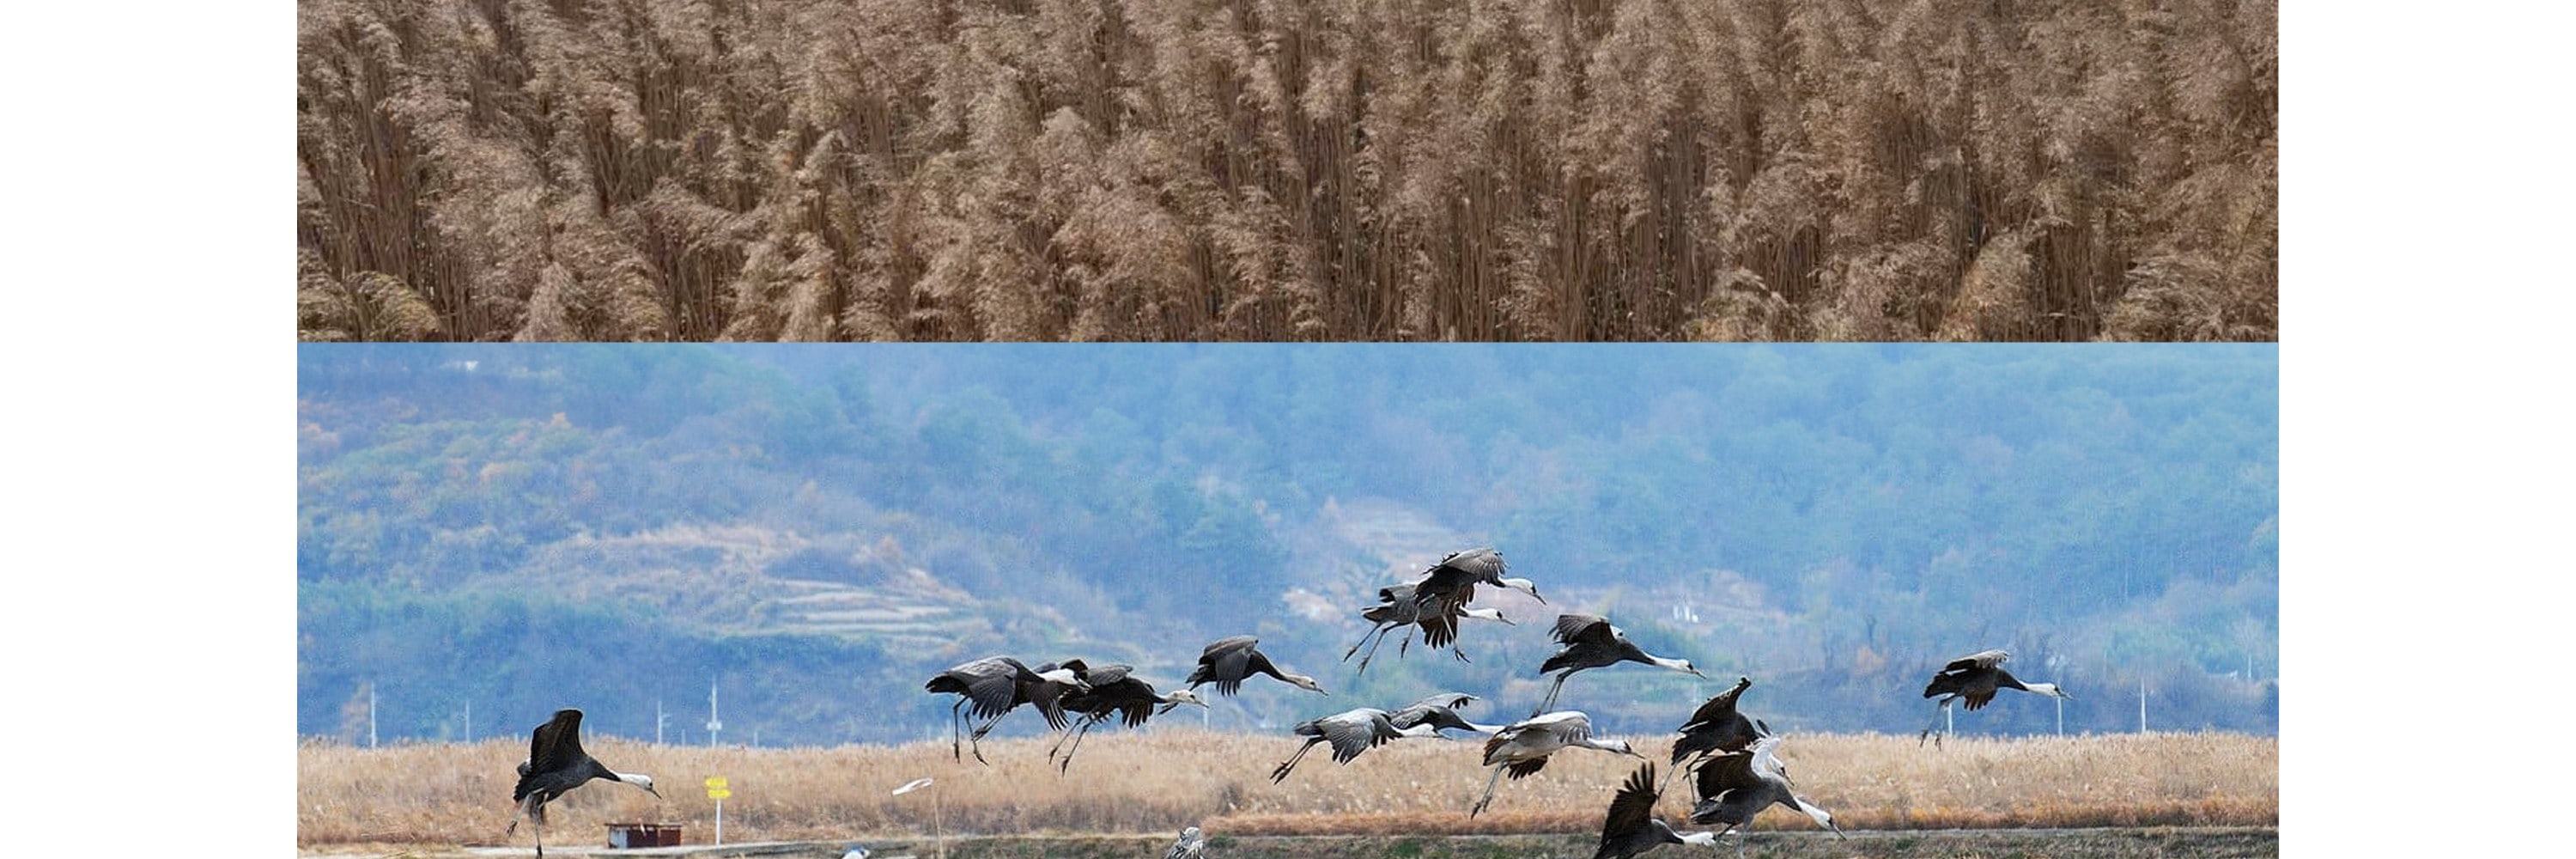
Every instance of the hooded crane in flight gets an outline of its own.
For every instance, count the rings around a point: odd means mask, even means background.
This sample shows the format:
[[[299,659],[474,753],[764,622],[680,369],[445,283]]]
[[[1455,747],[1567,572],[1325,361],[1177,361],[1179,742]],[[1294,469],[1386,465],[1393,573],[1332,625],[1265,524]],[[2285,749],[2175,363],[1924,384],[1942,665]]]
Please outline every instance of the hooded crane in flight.
[[[1625,740],[1593,740],[1589,716],[1578,711],[1559,711],[1538,716],[1507,726],[1487,740],[1484,748],[1483,765],[1495,768],[1483,795],[1471,810],[1471,818],[1482,812],[1491,802],[1500,779],[1507,774],[1515,781],[1540,771],[1556,751],[1577,747],[1613,752],[1643,759]]]
[[[1402,584],[1379,589],[1380,604],[1364,610],[1360,616],[1376,625],[1345,653],[1344,662],[1366,645],[1369,653],[1361,658],[1358,673],[1364,673],[1385,635],[1397,628],[1405,628],[1405,635],[1399,645],[1399,657],[1407,651],[1415,627],[1419,627],[1428,647],[1448,646],[1461,662],[1472,662],[1455,643],[1460,619],[1471,618],[1499,621],[1507,625],[1517,625],[1495,608],[1465,608],[1461,602],[1442,600],[1427,604],[1415,601],[1417,584]]]
[[[1607,812],[1599,845],[1592,859],[1627,859],[1665,844],[1682,844],[1715,847],[1717,835],[1710,832],[1678,833],[1654,814],[1653,810],[1661,791],[1656,785],[1653,765],[1649,762],[1630,775],[1614,798]]]
[[[519,809],[506,831],[512,835],[521,817],[534,821],[537,855],[542,858],[542,839],[546,804],[593,779],[610,779],[635,785],[660,798],[649,775],[614,772],[584,752],[578,739],[582,711],[568,708],[557,711],[549,721],[533,730],[529,758],[518,766],[519,777],[512,793]]]
[[[1501,730],[1504,726],[1473,723],[1458,715],[1455,710],[1479,699],[1474,695],[1462,693],[1438,693],[1421,699],[1390,715],[1390,722],[1398,729],[1410,728],[1419,724],[1430,724],[1437,730],[1461,730],[1490,736]]]
[[[1214,683],[1219,694],[1234,696],[1243,681],[1254,674],[1267,674],[1284,682],[1328,696],[1313,677],[1280,671],[1267,656],[1256,650],[1257,637],[1245,635],[1225,638],[1212,642],[1205,647],[1196,667],[1185,681],[1193,691],[1203,683]]]
[[[1676,741],[1671,753],[1672,772],[1681,772],[1685,759],[1693,755],[1705,755],[1715,752],[1740,750],[1749,747],[1758,737],[1755,724],[1736,709],[1740,696],[1751,684],[1749,677],[1741,677],[1735,686],[1710,698],[1700,706],[1678,730],[1681,735]]]
[[[1991,649],[1956,659],[1946,664],[1927,685],[1923,694],[1926,699],[1944,695],[1936,706],[1933,720],[1918,737],[1918,746],[1927,737],[1939,738],[1932,729],[1939,726],[1953,702],[1961,702],[1966,710],[1975,711],[1989,703],[2001,688],[2016,689],[2071,701],[2072,697],[2052,683],[2024,683],[2000,666],[2010,657],[2007,651]]]
[[[1758,736],[1755,723],[1738,711],[1738,700],[1751,684],[1749,677],[1740,677],[1737,685],[1708,699],[1676,730],[1682,735],[1676,742],[1671,755],[1671,763],[1678,766],[1690,755],[1739,750],[1749,747]]]
[[[1427,606],[1436,601],[1462,606],[1472,601],[1477,583],[1520,590],[1545,604],[1531,580],[1524,578],[1506,578],[1507,565],[1499,552],[1491,548],[1476,548],[1450,553],[1413,583],[1415,601]]]
[[[1552,635],[1565,646],[1541,665],[1541,673],[1561,670],[1533,714],[1544,711],[1555,703],[1563,685],[1572,674],[1587,669],[1604,667],[1627,661],[1649,664],[1705,678],[1688,660],[1654,656],[1645,652],[1629,641],[1624,632],[1600,616],[1576,613],[1564,613],[1558,619]]]
[[[1759,812],[1777,803],[1809,816],[1816,824],[1846,838],[1827,811],[1795,796],[1784,766],[1775,755],[1781,739],[1765,730],[1747,749],[1715,755],[1701,764],[1696,777],[1698,800],[1689,819],[1695,824],[1724,826],[1717,832],[1738,831],[1739,857],[1743,849],[1743,831]]]
[[[1072,737],[1072,748],[1063,752],[1059,770],[1066,771],[1083,738],[1093,726],[1116,716],[1129,728],[1141,727],[1151,716],[1167,713],[1183,704],[1209,706],[1189,690],[1175,690],[1166,694],[1158,694],[1152,685],[1132,675],[1132,665],[1112,664],[1094,669],[1087,668],[1079,677],[1089,686],[1087,690],[1070,691],[1061,697],[1060,704],[1066,712],[1082,716],[1081,724]],[[1056,750],[1050,749],[1050,759],[1056,758]],[[1061,737],[1056,745],[1061,746],[1066,742]]]
[[[1436,736],[1436,728],[1428,724],[1419,724],[1402,730],[1393,725],[1387,711],[1373,708],[1358,708],[1301,723],[1293,728],[1294,733],[1307,737],[1305,744],[1270,774],[1275,784],[1281,782],[1305,754],[1319,743],[1331,743],[1333,760],[1338,764],[1346,764],[1366,750],[1399,738]]]
[[[981,755],[979,742],[998,722],[1001,717],[1022,704],[1034,704],[1053,730],[1063,730],[1068,723],[1059,700],[1066,691],[1089,689],[1077,675],[1079,659],[1070,666],[1049,666],[1043,671],[1032,670],[1018,660],[1004,655],[979,659],[947,669],[930,679],[924,688],[931,693],[955,693],[961,697],[952,707],[952,756],[960,758],[956,734],[965,717],[960,710],[986,722],[974,730],[969,741],[979,762],[989,764]]]

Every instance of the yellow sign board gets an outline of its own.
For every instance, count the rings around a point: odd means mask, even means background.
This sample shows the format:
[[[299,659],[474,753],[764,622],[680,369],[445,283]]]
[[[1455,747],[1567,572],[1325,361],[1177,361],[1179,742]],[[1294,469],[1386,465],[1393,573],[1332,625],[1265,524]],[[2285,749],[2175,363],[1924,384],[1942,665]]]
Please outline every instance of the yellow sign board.
[[[731,797],[732,793],[729,789],[723,788],[712,788],[708,790],[708,798],[719,800]]]
[[[728,781],[725,777],[719,776],[706,778],[703,785],[710,789],[723,789],[729,787]]]

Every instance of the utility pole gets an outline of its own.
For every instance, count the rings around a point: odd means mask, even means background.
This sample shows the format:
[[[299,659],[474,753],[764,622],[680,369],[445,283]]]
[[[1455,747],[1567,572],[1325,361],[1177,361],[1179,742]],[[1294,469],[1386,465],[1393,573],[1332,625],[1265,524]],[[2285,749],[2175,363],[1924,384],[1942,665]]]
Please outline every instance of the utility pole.
[[[368,724],[369,748],[376,748],[378,744],[377,723],[377,693],[371,681],[369,687]]]
[[[464,720],[464,740],[467,744],[472,742],[472,723],[471,702],[469,698],[465,703]]]
[[[711,680],[710,689],[710,718],[706,726],[710,736],[710,748],[719,745],[718,733],[721,729],[722,724],[718,715],[718,704],[717,685],[715,680]]]
[[[668,717],[664,712],[662,699],[656,698],[656,730],[655,741],[656,745],[664,745],[664,728]]]
[[[2142,677],[2139,688],[2139,734],[2147,733],[2147,687],[2146,682]]]

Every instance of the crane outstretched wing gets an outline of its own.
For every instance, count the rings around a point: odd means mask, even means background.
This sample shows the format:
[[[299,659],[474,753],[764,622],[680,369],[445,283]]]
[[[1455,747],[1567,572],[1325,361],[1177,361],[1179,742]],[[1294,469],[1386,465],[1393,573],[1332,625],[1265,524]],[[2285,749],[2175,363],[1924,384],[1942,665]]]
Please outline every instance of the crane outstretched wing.
[[[1338,763],[1346,763],[1368,749],[1386,742],[1397,734],[1389,722],[1385,711],[1368,708],[1361,708],[1322,720],[1319,727],[1324,737],[1332,746],[1334,760]]]
[[[578,736],[582,713],[577,709],[568,708],[557,711],[548,722],[537,727],[532,733],[530,756],[520,767],[520,776],[514,787],[513,800],[523,800],[545,776],[567,769],[585,757]]]
[[[1481,581],[1494,581],[1507,569],[1499,552],[1489,548],[1478,548],[1451,553],[1416,581],[1415,601],[1428,604],[1438,599],[1463,604],[1472,598],[1472,584]]]
[[[1558,617],[1552,634],[1559,643],[1567,645],[1582,643],[1609,645],[1615,643],[1615,631],[1603,616],[1580,613],[1563,613]]]
[[[1688,730],[1694,725],[1717,723],[1737,714],[1737,703],[1741,695],[1751,684],[1749,677],[1742,677],[1734,687],[1710,698],[1697,708],[1691,717],[1683,726],[1683,730]]]
[[[969,713],[978,718],[997,718],[1016,706],[1016,690],[1026,668],[1015,660],[1005,657],[980,660],[961,670],[965,686],[963,693],[969,702]]]
[[[1730,789],[1757,786],[1761,784],[1752,767],[1754,752],[1747,750],[1713,755],[1700,764],[1694,779],[1700,800],[1711,799]]]
[[[1629,835],[1644,829],[1653,818],[1653,808],[1660,795],[1655,785],[1653,764],[1647,763],[1629,777],[1618,791],[1609,807],[1602,832],[1601,843],[1605,849]]]
[[[1953,660],[1942,668],[1943,673],[1975,669],[1991,669],[2009,659],[2009,652],[1999,649],[1990,649]]]

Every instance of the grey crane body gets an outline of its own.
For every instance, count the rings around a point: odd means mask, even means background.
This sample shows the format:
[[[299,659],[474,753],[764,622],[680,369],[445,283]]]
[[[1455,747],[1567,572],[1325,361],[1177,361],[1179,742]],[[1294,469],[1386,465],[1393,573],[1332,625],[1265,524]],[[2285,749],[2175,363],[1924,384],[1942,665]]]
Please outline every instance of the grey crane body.
[[[1406,652],[1416,629],[1420,631],[1428,647],[1447,647],[1459,661],[1473,662],[1456,643],[1460,622],[1469,618],[1492,620],[1511,625],[1517,625],[1498,610],[1490,608],[1468,609],[1462,601],[1440,600],[1426,603],[1415,600],[1418,582],[1380,588],[1380,604],[1362,611],[1361,617],[1374,625],[1342,657],[1346,662],[1365,645],[1368,651],[1361,659],[1358,671],[1364,673],[1385,636],[1400,628],[1406,632],[1399,645],[1399,657]]]
[[[1318,744],[1329,743],[1332,748],[1332,757],[1337,764],[1345,764],[1367,750],[1399,738],[1432,736],[1434,729],[1424,724],[1401,730],[1393,725],[1388,711],[1374,708],[1356,708],[1341,713],[1306,721],[1295,726],[1292,732],[1307,738],[1304,744],[1271,773],[1274,783],[1281,782],[1306,753]]]
[[[1614,798],[1607,813],[1598,847],[1592,859],[1628,859],[1666,844],[1684,844],[1714,847],[1716,835],[1708,832],[1680,833],[1654,815],[1653,808],[1660,796],[1654,774],[1654,767],[1650,761],[1630,775]]]
[[[1749,677],[1740,677],[1736,686],[1705,701],[1678,730],[1681,734],[1672,751],[1670,763],[1678,766],[1690,755],[1739,750],[1749,747],[1757,738],[1756,725],[1736,708],[1741,695],[1751,684]]]
[[[1441,602],[1462,606],[1473,599],[1475,586],[1480,584],[1521,590],[1544,603],[1533,582],[1524,578],[1508,578],[1503,575],[1508,568],[1499,551],[1486,547],[1453,552],[1429,569],[1414,584],[1413,600],[1426,606]]]
[[[1127,728],[1142,727],[1151,716],[1166,713],[1182,704],[1208,705],[1187,689],[1159,694],[1150,683],[1134,676],[1132,665],[1112,664],[1096,668],[1087,668],[1079,675],[1088,688],[1066,692],[1059,702],[1066,713],[1081,716],[1079,727],[1071,736],[1072,748],[1061,755],[1060,772],[1068,770],[1072,757],[1091,728],[1112,718],[1119,718]],[[1056,745],[1062,747],[1066,741],[1061,737]],[[1050,758],[1056,757],[1056,750],[1050,749]]]
[[[1843,836],[1827,811],[1796,796],[1783,765],[1775,754],[1781,739],[1766,732],[1746,749],[1712,756],[1700,764],[1695,780],[1698,796],[1689,820],[1694,824],[1722,826],[1719,833],[1747,828],[1759,812],[1775,804],[1808,815],[1816,824]],[[1743,847],[1739,836],[1739,854]]]
[[[1928,736],[1937,744],[1940,738],[1932,730],[1940,724],[1944,711],[1955,703],[1970,711],[1978,710],[1990,703],[2001,689],[2015,689],[2072,701],[2072,697],[2053,683],[2025,683],[2000,666],[2010,657],[2006,650],[1990,649],[1952,660],[1936,673],[1924,690],[1924,698],[1940,697],[1935,707],[1933,720],[1918,737],[1918,745]]]
[[[1205,647],[1196,667],[1185,681],[1192,690],[1203,684],[1214,683],[1217,693],[1230,696],[1236,693],[1244,680],[1255,674],[1266,674],[1295,686],[1327,695],[1313,677],[1280,670],[1268,657],[1257,650],[1258,638],[1247,635],[1226,638],[1212,642]]]
[[[546,804],[595,778],[635,784],[660,799],[649,775],[615,772],[584,752],[578,739],[582,711],[568,708],[557,711],[549,721],[533,730],[529,757],[517,766],[518,777],[512,795],[519,808],[507,830],[512,835],[520,818],[534,821],[538,855],[542,857],[542,838]]]
[[[1554,705],[1565,682],[1576,672],[1628,662],[1637,662],[1706,677],[1687,660],[1660,657],[1647,653],[1630,641],[1621,630],[1600,616],[1577,613],[1566,613],[1559,616],[1552,635],[1564,646],[1541,665],[1540,673],[1559,672],[1545,697],[1533,711],[1534,715]]]
[[[1577,711],[1558,711],[1540,715],[1505,727],[1488,739],[1484,747],[1483,764],[1494,769],[1481,799],[1471,810],[1471,818],[1490,805],[1500,779],[1506,776],[1516,781],[1540,771],[1555,752],[1568,748],[1585,748],[1619,753],[1641,758],[1626,741],[1593,739],[1588,715]]]
[[[987,762],[981,757],[979,742],[999,721],[1002,716],[1024,704],[1034,705],[1052,729],[1061,730],[1069,723],[1059,700],[1068,691],[1089,689],[1077,674],[1081,667],[1077,659],[1072,666],[1049,665],[1038,671],[1009,656],[993,656],[967,662],[940,672],[925,684],[926,691],[961,696],[952,706],[953,728],[960,727],[966,715],[985,721],[973,731],[969,741],[979,762]],[[956,738],[952,735],[952,757],[959,757]]]
[[[1399,730],[1425,724],[1433,726],[1435,730],[1459,730],[1491,736],[1501,730],[1504,726],[1473,723],[1458,715],[1455,710],[1477,700],[1477,696],[1463,693],[1439,693],[1421,699],[1391,714],[1390,720]]]

